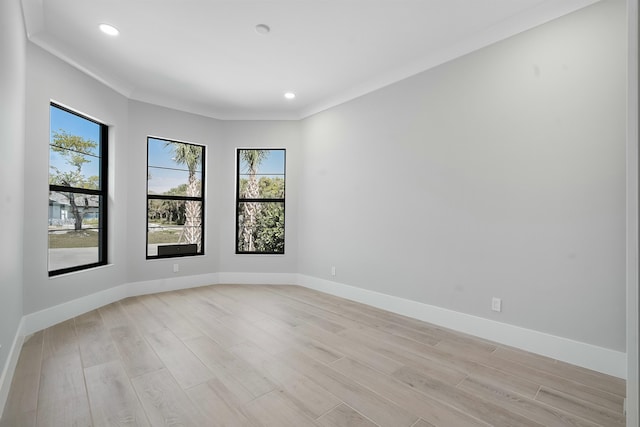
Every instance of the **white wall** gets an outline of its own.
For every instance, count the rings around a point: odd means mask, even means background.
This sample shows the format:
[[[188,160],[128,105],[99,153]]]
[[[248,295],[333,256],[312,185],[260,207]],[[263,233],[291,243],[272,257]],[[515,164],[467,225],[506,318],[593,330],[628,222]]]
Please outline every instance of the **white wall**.
[[[204,275],[221,272],[226,273],[295,273],[297,266],[297,182],[296,178],[300,143],[300,126],[299,122],[279,121],[222,121],[130,100],[129,115],[130,128],[129,147],[130,152],[129,167],[131,182],[128,189],[129,241],[128,253],[129,267],[128,282],[136,282],[195,275]],[[206,181],[206,191],[205,256],[189,257],[175,259],[145,260],[146,180],[146,138],[150,135],[200,144],[207,146]],[[241,147],[266,148],[287,148],[287,188],[285,244],[286,255],[235,255],[235,149]],[[180,273],[172,273],[173,263],[180,263]]]
[[[130,176],[127,196],[127,213],[129,227],[127,255],[128,265],[128,283],[218,272],[219,256],[218,250],[220,206],[218,202],[220,190],[217,184],[220,159],[223,143],[221,136],[221,121],[135,101],[129,101],[129,116],[130,130],[128,143],[129,157],[128,169]],[[168,259],[146,260],[146,222],[147,136],[152,136],[204,145],[206,149],[205,178],[205,256],[200,256]],[[179,273],[173,273],[173,263],[178,263],[180,267]]]
[[[623,352],[625,347],[625,139],[626,42],[624,1],[615,0],[602,2],[305,120],[300,195],[300,273],[425,303]],[[490,312],[491,296],[503,298],[503,313]],[[330,266],[336,266],[336,277],[330,277]]]
[[[629,32],[628,59],[628,130],[627,153],[627,346],[628,370],[627,385],[627,426],[637,426],[640,422],[640,413],[639,409],[640,393],[639,375],[640,369],[639,352],[639,323],[638,308],[640,304],[638,289],[638,268],[639,264],[638,239],[638,198],[639,194],[638,153],[639,138],[638,129],[639,112],[638,91],[638,84],[640,77],[638,66],[638,53],[639,45],[638,32],[639,20],[637,0],[628,0],[627,5],[627,13]]]
[[[25,173],[25,192],[31,196],[25,199],[26,221],[24,252],[28,265],[25,269],[25,315],[132,283],[144,284],[141,289],[167,289],[217,279],[216,273],[295,273],[297,268],[297,169],[300,140],[300,122],[222,122],[218,120],[127,99],[32,44],[27,44],[27,107],[29,124],[26,136],[29,156]],[[47,273],[47,233],[47,211],[46,207],[48,175],[49,105],[51,100],[108,124],[110,128],[109,266],[48,278]],[[206,195],[205,256],[176,259],[145,260],[147,135],[201,144],[207,147],[206,172]],[[235,255],[234,237],[235,221],[235,147],[274,147],[287,148],[288,169],[286,237],[286,255],[267,256]],[[59,311],[50,318],[59,320],[62,313],[76,311],[80,304]],[[122,291],[104,294],[108,299],[122,295]],[[173,273],[173,263],[180,263],[180,273]],[[226,275],[222,280],[246,277]],[[94,305],[100,298],[90,300]]]
[[[225,122],[129,100],[26,41],[19,0],[0,1],[0,91],[2,98],[0,161],[0,215],[11,220],[0,255],[0,365],[7,373],[8,355],[22,316],[79,299],[98,303],[107,292],[129,283],[156,283],[192,277],[246,278],[296,278],[295,274],[347,284],[620,351],[625,351],[624,219],[625,189],[625,13],[623,0],[606,1],[300,122]],[[48,106],[51,99],[110,125],[110,266],[48,279],[47,275],[46,213],[49,127]],[[180,274],[171,273],[172,260],[144,260],[146,145],[147,134],[207,144],[207,189],[206,256],[180,259]],[[287,148],[287,191],[286,256],[240,256],[234,254],[234,203],[235,151],[237,147]],[[629,328],[630,350],[630,397],[637,396],[637,324]],[[491,296],[503,297],[504,311],[499,314],[488,311]],[[41,320],[84,308],[80,302]],[[630,322],[637,318],[637,302],[629,301]],[[637,278],[629,283],[629,296],[637,298]],[[637,62],[637,38],[628,52]],[[637,158],[628,177],[637,179]],[[637,1],[630,1],[635,18],[637,35]],[[330,276],[330,266],[337,266],[336,277]],[[8,387],[0,377],[0,393]]]
[[[215,184],[220,187],[219,202],[224,207],[221,211],[219,220],[220,228],[220,272],[267,273],[297,273],[298,241],[297,231],[298,221],[298,173],[301,163],[300,155],[301,141],[300,123],[293,121],[225,121],[223,139],[224,143],[219,152],[220,158],[218,179]],[[235,200],[236,148],[286,148],[285,255],[235,255]]]
[[[148,284],[190,284],[197,280],[255,280],[264,276],[287,283],[298,276],[325,279],[538,331],[621,352],[625,352],[625,256],[625,69],[626,47],[624,2],[608,0],[300,122],[222,121],[129,100],[35,46],[27,44],[27,122],[24,192],[24,314],[29,314],[78,299],[90,298],[129,283]],[[110,124],[110,266],[49,279],[47,273],[46,212],[50,99]],[[180,258],[180,274],[172,273],[173,260],[145,260],[146,135],[183,140],[207,145],[206,256]],[[287,148],[287,193],[286,254],[282,256],[234,255],[235,199],[235,151],[239,147]],[[503,313],[489,311],[491,296],[503,297]],[[336,266],[336,277],[330,276],[331,266]]]
[[[26,165],[24,173],[25,205],[24,260],[24,310],[26,314],[99,292],[124,283],[126,276],[126,261],[128,242],[128,226],[127,191],[129,185],[128,154],[128,103],[127,99],[32,44],[27,43],[27,87],[26,108],[28,112],[26,136]],[[49,119],[49,106],[51,100],[109,125],[109,233],[108,266],[49,278],[47,264],[48,191],[49,143],[50,126]]]
[[[2,218],[2,243],[0,250],[0,405],[4,406],[3,391],[3,380],[10,381],[10,378],[3,378],[6,372],[9,353],[18,329],[22,313],[23,264],[22,259],[23,237],[24,187],[22,180],[24,169],[25,129],[25,82],[26,62],[25,53],[26,37],[19,0],[5,0],[0,3],[0,77],[0,91],[2,98],[0,105],[0,218]]]

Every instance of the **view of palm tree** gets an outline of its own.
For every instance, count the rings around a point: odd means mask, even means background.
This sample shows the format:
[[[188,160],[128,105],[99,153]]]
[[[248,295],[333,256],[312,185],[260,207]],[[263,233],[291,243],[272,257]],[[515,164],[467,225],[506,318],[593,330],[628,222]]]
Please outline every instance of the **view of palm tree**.
[[[240,154],[241,162],[245,163],[247,167],[247,177],[245,183],[244,188],[241,187],[241,198],[251,199],[255,199],[259,198],[259,188],[258,181],[256,177],[258,167],[267,154],[268,150],[240,150]],[[254,231],[256,227],[256,221],[261,205],[255,202],[245,202],[243,205],[243,220],[241,225],[242,246],[246,251],[255,252],[255,236]]]
[[[196,177],[196,171],[201,165],[202,147],[195,145],[171,142],[167,142],[166,145],[172,148],[175,157],[173,159],[178,165],[186,165],[189,171],[186,192],[186,196],[191,197],[200,196],[201,183],[199,183]],[[185,220],[183,232],[178,242],[201,245],[202,218],[200,202],[191,200],[185,201]]]
[[[237,218],[238,224],[236,253],[284,253],[284,217],[285,169],[285,150],[242,149],[238,151],[238,195]]]
[[[148,242],[147,256],[158,256],[158,246],[169,245],[196,245],[198,253],[203,253],[202,239],[203,221],[203,170],[204,146],[152,138],[148,138],[148,208],[147,212],[148,224],[147,238]]]
[[[168,245],[194,245],[199,253],[203,253],[204,171],[204,146],[154,138],[148,139],[147,204],[148,229],[147,234],[147,257],[159,256],[158,247]],[[236,253],[264,253],[279,254],[284,253],[285,185],[285,149],[238,149],[238,156]],[[57,247],[97,247],[97,234],[91,230],[99,223],[95,213],[100,202],[97,197],[91,194],[64,192],[64,188],[74,187],[91,191],[99,187],[98,179],[94,174],[96,160],[95,149],[97,144],[88,137],[61,131],[52,131],[50,184],[57,189],[50,194],[50,206],[56,216],[56,206],[67,206],[66,211],[60,213],[61,219],[50,218],[50,230],[50,245]],[[85,233],[77,236],[70,236],[56,231],[66,220],[74,231]],[[63,216],[65,212],[69,215],[69,219]],[[75,242],[82,237],[83,242]]]

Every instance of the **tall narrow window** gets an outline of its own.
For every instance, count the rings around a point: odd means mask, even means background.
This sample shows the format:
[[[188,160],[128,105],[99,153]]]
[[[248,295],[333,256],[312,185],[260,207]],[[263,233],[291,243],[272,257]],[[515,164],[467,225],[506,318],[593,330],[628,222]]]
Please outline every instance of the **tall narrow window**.
[[[48,267],[49,276],[52,276],[107,264],[107,154],[108,126],[51,103],[50,107],[49,188]]]
[[[195,255],[204,255],[204,170],[205,146],[150,137],[148,141],[147,200],[147,259]]]
[[[236,234],[236,254],[284,254],[285,248],[285,149],[237,149]]]

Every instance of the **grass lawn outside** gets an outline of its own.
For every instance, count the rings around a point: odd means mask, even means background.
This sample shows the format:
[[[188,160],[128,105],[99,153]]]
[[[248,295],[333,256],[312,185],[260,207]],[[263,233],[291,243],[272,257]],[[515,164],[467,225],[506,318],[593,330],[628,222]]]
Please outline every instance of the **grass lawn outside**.
[[[70,230],[68,231],[57,231],[49,232],[49,248],[79,248],[98,247],[98,241],[99,233],[95,230]]]
[[[164,230],[158,231],[148,232],[148,244],[174,244],[179,243],[179,239],[181,234],[182,229],[175,229],[171,230]]]
[[[49,248],[81,248],[98,247],[98,231],[94,230],[68,230],[64,231],[54,230],[50,230],[49,235]],[[179,239],[182,231],[181,227],[180,229],[175,229],[156,231],[148,233],[148,244],[174,244],[179,243]]]

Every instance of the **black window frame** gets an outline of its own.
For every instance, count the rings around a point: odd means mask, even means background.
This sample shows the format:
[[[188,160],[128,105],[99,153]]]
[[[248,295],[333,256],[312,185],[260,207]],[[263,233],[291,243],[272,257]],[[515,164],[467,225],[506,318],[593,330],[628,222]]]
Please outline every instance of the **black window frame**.
[[[286,186],[286,148],[236,148],[236,176],[235,231],[235,254],[240,255],[284,255],[286,248]],[[247,202],[260,203],[281,203],[283,210],[283,247],[282,251],[254,251],[240,250],[239,246],[240,232],[240,207],[242,203],[249,203]],[[257,150],[282,151],[284,155],[283,160],[283,168],[282,175],[284,182],[284,189],[282,198],[244,198],[240,196],[241,184],[241,164],[240,151]]]
[[[149,172],[149,145],[151,140],[156,140],[163,141],[167,143],[175,143],[195,146],[201,148],[201,185],[200,196],[196,197],[190,196],[185,196],[149,194],[149,182],[147,179],[146,212],[146,220],[145,251],[147,260],[159,259],[176,258],[191,256],[200,256],[205,255],[205,191],[206,173],[205,169],[206,149],[205,145],[175,140],[162,137],[151,136],[147,136],[147,175]],[[181,251],[181,247],[187,248],[190,244],[181,244],[169,245],[176,248],[169,253],[154,255],[149,255],[149,200],[166,200],[180,202],[195,201],[200,202],[201,210],[201,218],[200,225],[201,229],[200,242],[200,250],[196,248],[195,252],[189,250]]]
[[[52,192],[61,192],[79,194],[88,194],[98,196],[100,201],[98,209],[98,262],[80,265],[53,270],[49,270],[49,265],[47,266],[48,272],[48,276],[52,277],[73,272],[94,268],[108,264],[108,151],[108,143],[109,127],[105,124],[58,104],[54,102],[50,102],[50,107],[56,108],[98,125],[100,130],[99,153],[100,158],[99,175],[99,190],[49,184],[49,194]],[[49,143],[49,150],[51,150],[51,140]],[[46,248],[50,251],[49,242]],[[52,128],[52,123],[50,123],[50,133]]]

